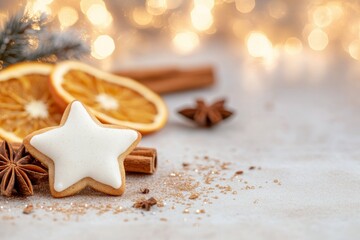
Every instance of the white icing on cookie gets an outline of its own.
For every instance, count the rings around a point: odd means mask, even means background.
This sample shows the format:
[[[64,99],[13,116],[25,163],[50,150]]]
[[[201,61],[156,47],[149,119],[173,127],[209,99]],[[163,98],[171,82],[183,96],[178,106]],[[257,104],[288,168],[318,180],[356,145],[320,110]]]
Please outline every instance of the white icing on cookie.
[[[64,190],[84,178],[89,177],[97,181],[110,186],[116,189],[120,188],[122,184],[118,161],[118,157],[123,153],[138,139],[138,134],[135,130],[127,129],[108,128],[99,125],[94,121],[81,103],[75,100],[72,104],[65,124],[61,127],[50,130],[35,136],[30,140],[30,144],[47,156],[53,160],[55,172],[54,181],[54,189],[59,192]]]

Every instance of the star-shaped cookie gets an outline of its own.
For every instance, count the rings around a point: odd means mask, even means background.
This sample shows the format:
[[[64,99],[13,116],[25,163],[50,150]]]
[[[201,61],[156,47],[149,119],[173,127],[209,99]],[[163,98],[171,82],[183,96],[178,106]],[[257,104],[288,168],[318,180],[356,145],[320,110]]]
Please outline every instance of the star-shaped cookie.
[[[123,160],[135,147],[142,137],[137,131],[118,126],[101,124],[80,101],[73,101],[67,108],[64,113],[60,126],[43,129],[35,132],[31,134],[24,139],[24,144],[30,154],[47,166],[49,170],[49,183],[52,196],[57,197],[65,197],[75,194],[88,186],[96,190],[111,195],[121,195],[125,189],[125,173],[123,165]]]

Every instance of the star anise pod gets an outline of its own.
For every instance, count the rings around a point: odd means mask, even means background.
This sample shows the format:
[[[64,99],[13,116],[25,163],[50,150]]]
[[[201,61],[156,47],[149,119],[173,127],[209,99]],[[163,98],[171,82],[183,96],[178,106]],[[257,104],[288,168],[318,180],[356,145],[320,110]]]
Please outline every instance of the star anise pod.
[[[135,202],[133,205],[134,208],[140,208],[145,210],[148,211],[152,208],[151,207],[157,204],[157,200],[154,198],[152,197],[146,200],[147,199],[141,199]]]
[[[15,151],[12,146],[8,142],[4,141],[0,147],[0,175],[1,187],[0,189],[1,195],[7,196],[11,196],[15,189],[19,194],[27,196],[33,194],[33,184],[36,184],[40,180],[48,176],[47,170],[28,153],[23,145],[22,145]]]
[[[207,127],[211,127],[219,123],[223,120],[229,118],[233,113],[225,108],[224,106],[225,102],[225,99],[221,99],[217,101],[210,105],[208,105],[201,99],[197,99],[196,102],[196,106],[192,108],[185,108],[179,111],[180,114],[194,121],[200,126]]]

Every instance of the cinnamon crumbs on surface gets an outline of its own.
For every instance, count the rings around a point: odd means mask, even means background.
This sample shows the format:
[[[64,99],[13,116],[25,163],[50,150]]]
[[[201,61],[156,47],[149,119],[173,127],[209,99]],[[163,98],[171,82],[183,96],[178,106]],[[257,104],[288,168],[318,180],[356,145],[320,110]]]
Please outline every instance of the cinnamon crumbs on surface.
[[[197,193],[192,193],[189,197],[189,199],[193,200],[198,198],[199,196],[199,194]]]
[[[140,191],[142,194],[147,194],[151,191],[147,188],[141,188]]]
[[[229,169],[229,165],[232,163],[225,162],[227,163],[223,163],[221,166],[221,169],[224,170],[225,170]]]
[[[212,204],[219,203],[225,195],[235,200],[247,191],[258,189],[266,182],[254,183],[252,176],[244,175],[243,167],[242,163],[230,163],[205,155],[200,155],[181,163],[171,171],[159,171],[157,174],[144,176],[135,174],[127,176],[127,191],[123,198],[107,198],[88,189],[81,194],[68,199],[54,199],[44,197],[48,190],[47,184],[41,188],[37,187],[36,192],[42,192],[43,194],[37,195],[32,198],[33,208],[37,210],[37,214],[32,214],[33,218],[40,221],[43,218],[53,219],[53,221],[78,221],[89,213],[93,213],[99,215],[118,214],[122,221],[135,221],[135,216],[139,218],[148,216],[146,214],[158,214],[158,219],[168,217],[169,210],[175,212],[191,219],[193,214],[201,214],[208,215],[208,207]],[[27,202],[25,201],[20,205],[14,201],[0,203],[0,217],[6,215],[12,208],[17,209],[22,205],[21,210]],[[142,195],[150,192],[149,188],[145,187],[151,187],[151,193],[154,197],[152,198],[137,198]],[[276,185],[281,185],[279,180],[274,178],[267,181]],[[259,169],[258,165],[254,169]],[[137,211],[141,209],[145,211]]]
[[[187,208],[183,210],[184,215],[185,214],[189,214],[190,212],[191,211]]]
[[[146,200],[147,199],[140,199],[135,202],[133,206],[135,208],[140,208],[145,210],[148,211],[152,208],[151,207],[157,204],[157,200],[154,198],[152,197]]]
[[[194,212],[197,214],[204,214],[206,211],[203,209],[198,209]]]
[[[32,213],[34,208],[32,204],[30,204],[26,206],[23,210],[23,214],[28,214]]]
[[[185,162],[181,164],[183,165],[182,166],[185,168],[190,166],[190,164]]]

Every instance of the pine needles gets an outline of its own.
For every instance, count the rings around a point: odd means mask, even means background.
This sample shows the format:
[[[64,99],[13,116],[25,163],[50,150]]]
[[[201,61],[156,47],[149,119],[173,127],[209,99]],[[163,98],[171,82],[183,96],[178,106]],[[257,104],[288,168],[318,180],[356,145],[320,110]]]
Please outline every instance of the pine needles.
[[[89,53],[89,48],[85,42],[78,36],[76,32],[70,31],[60,32],[55,32],[50,29],[51,22],[46,14],[42,14],[37,16],[32,15],[24,9],[23,9],[8,19],[0,30],[0,69],[4,68],[12,64],[25,61],[55,62],[59,60],[72,59],[77,59]]]

